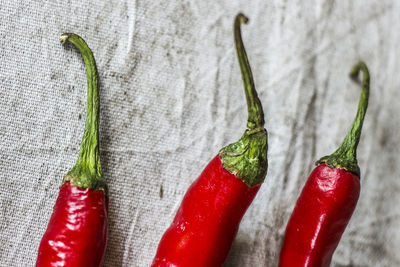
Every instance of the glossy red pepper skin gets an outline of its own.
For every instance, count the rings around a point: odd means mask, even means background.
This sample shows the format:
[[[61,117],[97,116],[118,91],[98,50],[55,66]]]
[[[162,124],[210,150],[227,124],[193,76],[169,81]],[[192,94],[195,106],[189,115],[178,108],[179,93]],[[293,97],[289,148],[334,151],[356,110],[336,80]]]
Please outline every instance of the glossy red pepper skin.
[[[182,203],[171,225],[162,238],[159,244],[158,250],[152,265],[154,267],[208,267],[221,266],[225,260],[232,245],[234,239],[237,233],[240,222],[245,212],[251,203],[259,189],[260,185],[249,187],[245,183],[223,168],[219,155],[211,161],[196,181],[190,187],[183,198]]]
[[[108,187],[101,168],[99,144],[99,90],[98,73],[93,53],[81,37],[72,33],[66,33],[59,36],[62,43],[70,42],[76,46],[81,53],[85,64],[88,83],[86,122],[77,163],[64,177],[47,229],[41,241],[38,252],[36,267],[100,267],[105,252],[107,240],[108,193]]]
[[[360,194],[360,180],[358,176],[351,172],[337,168],[332,168],[323,163],[316,167],[309,177],[299,197],[287,226],[285,237],[280,256],[279,267],[329,267],[331,260],[333,254],[348,223],[355,208]]]
[[[238,230],[241,219],[257,193],[266,175],[268,166],[267,155],[268,143],[267,132],[264,126],[264,116],[263,109],[255,88],[251,70],[241,36],[240,25],[248,22],[247,17],[240,13],[235,17],[234,28],[235,45],[245,91],[248,112],[247,129],[239,140],[221,149],[218,155],[211,161],[198,178],[190,187],[186,193],[171,225],[164,234],[159,244],[152,266],[157,267],[221,267],[228,254]]]
[[[36,267],[54,267],[63,266],[86,267],[96,267],[100,266],[106,248],[107,234],[107,221],[108,199],[102,190],[82,189],[67,182],[61,187],[49,224],[40,244]]]
[[[281,250],[279,267],[326,267],[330,265],[333,254],[348,223],[356,206],[360,193],[360,169],[357,159],[357,147],[360,139],[363,123],[368,106],[370,77],[368,67],[362,60],[354,65],[350,72],[350,77],[357,81],[359,74],[363,73],[361,86],[362,88],[356,115],[351,127],[338,149],[330,155],[323,157],[316,162],[317,166],[309,177],[298,199],[287,226],[283,244]]]

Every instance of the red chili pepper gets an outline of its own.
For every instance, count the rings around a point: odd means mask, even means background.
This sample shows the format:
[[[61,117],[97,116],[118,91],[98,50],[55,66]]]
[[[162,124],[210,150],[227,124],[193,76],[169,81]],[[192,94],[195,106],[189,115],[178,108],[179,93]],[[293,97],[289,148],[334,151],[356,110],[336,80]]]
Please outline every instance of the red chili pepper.
[[[368,104],[369,90],[369,72],[365,63],[360,62],[355,65],[350,73],[352,78],[357,78],[359,72],[363,71],[362,91],[355,120],[339,149],[329,156],[323,157],[317,162],[317,166],[310,175],[299,197],[287,226],[283,245],[281,250],[279,267],[329,266],[334,252],[354,210],[359,197],[360,189],[360,169],[357,162],[356,151],[359,141],[364,118]]]
[[[99,97],[97,68],[92,52],[82,38],[74,34],[64,34],[59,38],[63,44],[70,40],[81,52],[86,66],[88,82],[88,96],[86,124],[81,146],[80,154],[76,164],[65,176],[46,231],[40,243],[36,267],[96,267],[100,266],[105,251],[107,238],[107,219],[108,207],[107,186],[103,176],[100,161],[98,140],[99,136]]]
[[[264,114],[254,86],[253,78],[241,37],[240,23],[247,23],[248,19],[242,14],[238,14],[235,20],[234,27],[235,43],[245,89],[248,111],[248,118],[247,129],[239,141],[222,149],[219,153],[208,165],[197,180],[193,183],[186,193],[171,225],[162,237],[152,266],[197,267],[208,267],[221,266],[224,262],[235,238],[242,217],[258,191],[266,175],[267,169],[267,133],[264,127]]]

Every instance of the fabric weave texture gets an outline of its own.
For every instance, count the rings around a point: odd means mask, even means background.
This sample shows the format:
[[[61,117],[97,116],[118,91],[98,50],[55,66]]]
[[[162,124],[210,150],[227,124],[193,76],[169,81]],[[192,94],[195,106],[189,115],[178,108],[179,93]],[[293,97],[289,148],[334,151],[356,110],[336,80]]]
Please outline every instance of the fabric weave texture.
[[[81,54],[71,45],[62,46],[58,38],[63,32],[73,32],[83,37],[94,52],[99,72],[101,112],[100,125],[100,146],[102,166],[110,190],[109,241],[103,266],[149,266],[156,251],[158,241],[172,220],[186,190],[223,146],[238,140],[245,129],[247,116],[245,98],[233,41],[233,19],[241,11],[251,20],[241,28],[260,99],[264,107],[266,126],[269,133],[269,168],[266,180],[242,221],[237,237],[225,266],[277,266],[285,228],[296,200],[316,160],[333,152],[343,139],[355,115],[361,88],[347,77],[351,67],[361,59],[368,64],[371,74],[371,95],[358,153],[361,176],[361,195],[355,212],[334,255],[332,266],[400,266],[400,205],[400,170],[399,157],[400,94],[399,55],[400,34],[394,25],[400,25],[400,2],[364,0],[348,1],[246,1],[232,0],[210,1],[129,1],[125,0],[17,1],[0,0],[0,266],[34,266],[40,240],[45,230],[58,194],[63,176],[74,164],[77,158],[85,120],[87,80]]]

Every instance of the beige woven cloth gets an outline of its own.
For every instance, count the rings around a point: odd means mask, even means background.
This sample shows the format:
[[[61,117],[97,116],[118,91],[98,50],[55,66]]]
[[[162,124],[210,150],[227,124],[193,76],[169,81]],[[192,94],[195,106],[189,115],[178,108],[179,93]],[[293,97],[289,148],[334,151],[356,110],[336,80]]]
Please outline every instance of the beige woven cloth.
[[[355,115],[360,88],[349,80],[347,75],[352,65],[361,59],[366,61],[372,74],[370,102],[358,151],[362,189],[358,205],[334,255],[332,266],[400,266],[400,158],[400,127],[400,62],[399,1],[240,1],[236,0],[206,1],[103,1],[99,0],[43,1],[0,1],[0,266],[34,266],[38,245],[47,225],[63,175],[75,164],[83,131],[86,103],[86,74],[80,54],[70,46],[62,46],[57,38],[64,32],[72,32],[82,35],[92,49],[97,60],[101,83],[101,156],[104,173],[110,188],[110,223],[109,240],[104,266],[149,266],[155,253],[159,239],[170,223],[186,190],[220,148],[238,139],[245,129],[246,111],[245,99],[233,43],[232,27],[234,17],[240,10],[250,18],[250,23],[243,27],[243,36],[253,70],[257,89],[266,115],[266,125],[269,132],[269,168],[266,180],[243,220],[226,266],[276,266],[286,224],[299,193],[316,160],[334,151],[344,137]]]

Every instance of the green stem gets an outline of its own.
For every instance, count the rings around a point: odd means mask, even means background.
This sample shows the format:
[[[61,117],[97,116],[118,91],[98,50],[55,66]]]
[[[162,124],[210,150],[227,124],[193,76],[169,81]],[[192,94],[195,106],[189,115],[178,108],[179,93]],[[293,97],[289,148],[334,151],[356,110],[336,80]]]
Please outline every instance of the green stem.
[[[329,156],[324,157],[319,160],[316,164],[325,163],[332,168],[341,168],[349,171],[354,173],[360,177],[360,169],[358,165],[357,158],[357,148],[360,138],[364,119],[368,105],[369,94],[370,80],[370,76],[368,68],[364,62],[358,62],[352,69],[350,73],[350,77],[356,80],[360,72],[363,72],[362,89],[357,111],[357,114],[350,130],[347,134],[344,140],[338,149],[334,153]]]
[[[220,151],[219,155],[224,168],[225,169],[240,179],[250,187],[260,184],[265,178],[268,166],[267,157],[268,142],[267,137],[267,132],[264,128],[264,118],[263,109],[255,88],[251,70],[241,36],[241,31],[240,27],[242,23],[248,23],[247,17],[240,13],[236,17],[234,24],[234,30],[235,44],[243,82],[245,90],[248,112],[248,116],[247,129],[239,141],[227,146]]]
[[[107,194],[107,186],[103,176],[100,160],[99,145],[99,94],[98,73],[94,57],[92,52],[84,40],[78,35],[71,33],[65,33],[60,36],[60,40],[64,44],[68,41],[75,45],[81,53],[85,64],[87,75],[88,84],[87,97],[87,106],[86,123],[81,145],[80,153],[75,166],[65,175],[63,183],[68,182],[81,188],[89,188],[95,190],[104,190]]]
[[[263,109],[257,94],[255,87],[252,73],[251,69],[244,46],[241,34],[241,24],[248,24],[248,18],[240,12],[236,17],[234,24],[234,34],[236,50],[241,72],[245,91],[248,110],[248,119],[247,126],[249,129],[253,129],[264,126],[264,116]]]

